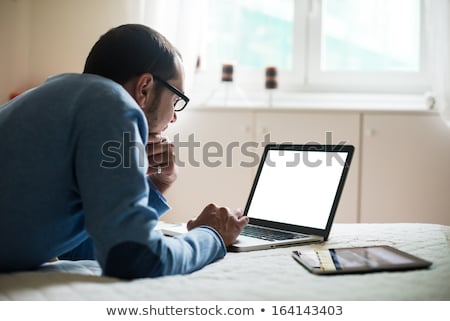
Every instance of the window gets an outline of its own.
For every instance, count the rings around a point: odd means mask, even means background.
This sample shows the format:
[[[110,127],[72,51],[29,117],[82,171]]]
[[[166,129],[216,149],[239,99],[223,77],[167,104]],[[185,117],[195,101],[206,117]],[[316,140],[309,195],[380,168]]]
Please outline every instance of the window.
[[[248,69],[260,69],[269,64],[274,64],[283,69],[291,69],[292,61],[294,6],[294,0],[248,0],[244,1],[236,0],[210,1],[207,41],[207,53],[208,65],[219,65],[225,61],[234,63]]]
[[[278,70],[279,87],[288,91],[318,92],[389,93],[416,94],[423,93],[428,90],[424,44],[423,0],[417,0],[252,0],[230,0],[226,1],[208,0],[206,30],[200,56],[202,67],[200,79],[208,84],[220,79],[220,68],[223,63],[231,63],[235,65],[235,81],[246,90],[260,90],[264,85],[264,70],[266,66],[276,66]]]
[[[342,71],[375,72],[395,71],[416,72],[420,71],[420,1],[414,0],[366,0],[362,1],[336,0],[327,0],[323,2],[321,32],[321,71]]]

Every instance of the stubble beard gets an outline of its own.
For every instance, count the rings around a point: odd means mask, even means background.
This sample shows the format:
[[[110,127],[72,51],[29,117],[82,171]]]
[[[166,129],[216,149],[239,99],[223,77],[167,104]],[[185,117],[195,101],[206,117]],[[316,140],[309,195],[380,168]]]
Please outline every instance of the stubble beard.
[[[153,97],[153,98],[149,103],[147,108],[145,108],[144,113],[146,118],[149,131],[149,133],[153,133],[154,129],[157,128],[158,122],[158,109],[160,104],[161,98],[161,91],[159,90],[155,90]]]

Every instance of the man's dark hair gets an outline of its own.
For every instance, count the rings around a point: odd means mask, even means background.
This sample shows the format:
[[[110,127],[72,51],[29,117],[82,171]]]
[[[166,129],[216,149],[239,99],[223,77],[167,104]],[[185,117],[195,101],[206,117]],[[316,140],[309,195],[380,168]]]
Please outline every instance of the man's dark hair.
[[[122,85],[134,77],[142,74],[148,72],[158,76],[164,80],[168,80],[174,77],[176,73],[175,61],[178,56],[181,60],[181,56],[178,51],[166,38],[156,31],[146,26],[137,24],[125,24],[112,29],[100,37],[91,50],[86,60],[84,69],[84,73],[96,74],[113,80]]]

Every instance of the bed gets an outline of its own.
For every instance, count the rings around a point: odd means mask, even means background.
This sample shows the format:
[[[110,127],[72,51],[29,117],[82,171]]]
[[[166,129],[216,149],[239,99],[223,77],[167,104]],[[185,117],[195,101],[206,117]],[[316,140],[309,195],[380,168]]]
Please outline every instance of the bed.
[[[450,255],[449,226],[430,224],[335,224],[328,241],[321,244],[304,245],[304,247],[318,248],[388,244],[434,263],[429,269],[411,271],[331,276],[317,276],[310,273],[291,258],[290,252],[298,247],[282,248],[244,253],[229,253],[225,258],[189,275],[163,277],[152,279],[141,279],[126,281],[101,276],[101,270],[95,261],[60,261],[43,265],[40,269],[35,271],[0,274],[0,300],[113,300],[212,300],[216,301],[227,300],[307,300],[311,301],[336,300],[424,300],[429,301],[450,300]]]

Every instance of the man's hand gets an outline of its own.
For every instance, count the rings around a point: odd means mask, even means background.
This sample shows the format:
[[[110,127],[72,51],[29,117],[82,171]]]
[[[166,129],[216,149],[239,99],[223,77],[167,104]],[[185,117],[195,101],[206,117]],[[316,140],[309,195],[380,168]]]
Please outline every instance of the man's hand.
[[[148,142],[146,149],[149,166],[147,172],[151,179],[158,188],[161,193],[163,193],[170,187],[177,177],[177,168],[175,161],[174,144],[169,142],[166,138],[158,134],[150,134],[148,138]]]
[[[242,210],[238,210],[232,211],[225,207],[218,207],[213,204],[208,204],[197,218],[188,221],[187,226],[188,230],[204,225],[214,228],[221,236],[226,246],[228,246],[234,243],[244,227],[248,224],[248,217],[244,216]]]

